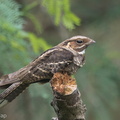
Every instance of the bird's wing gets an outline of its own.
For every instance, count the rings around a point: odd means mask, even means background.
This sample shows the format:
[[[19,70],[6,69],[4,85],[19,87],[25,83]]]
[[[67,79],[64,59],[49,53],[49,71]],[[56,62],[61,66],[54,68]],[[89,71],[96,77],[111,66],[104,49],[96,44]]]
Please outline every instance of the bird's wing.
[[[56,71],[61,68],[62,68],[72,62],[73,58],[73,54],[69,51],[65,49],[61,48],[54,48],[50,49],[46,51],[38,57],[33,61],[26,66],[17,71],[13,73],[11,73],[7,75],[2,76],[0,79],[0,87],[3,86],[11,84],[17,82],[21,81],[25,78],[24,77],[28,75],[28,73],[40,75],[44,72],[47,71],[46,74],[45,74],[46,76],[48,71],[49,73],[49,71],[54,73]],[[44,74],[43,75],[44,77]]]
[[[36,75],[42,74],[42,71],[44,74],[44,71],[47,75],[48,72],[51,73],[49,72],[54,73],[60,71],[60,69],[64,69],[66,67],[71,63],[73,62],[73,53],[63,48],[60,48],[56,47],[58,48],[53,48],[47,51],[40,56],[40,58],[38,58],[34,61],[33,61],[35,65],[34,64],[34,68],[33,66],[30,71],[32,71],[30,72]],[[36,73],[37,72],[39,73]]]
[[[22,68],[15,72],[5,75],[0,78],[0,87],[2,87],[2,85],[4,89],[4,86],[11,84],[19,81],[27,74],[28,74],[28,70],[29,71],[31,67],[30,66],[26,66]]]

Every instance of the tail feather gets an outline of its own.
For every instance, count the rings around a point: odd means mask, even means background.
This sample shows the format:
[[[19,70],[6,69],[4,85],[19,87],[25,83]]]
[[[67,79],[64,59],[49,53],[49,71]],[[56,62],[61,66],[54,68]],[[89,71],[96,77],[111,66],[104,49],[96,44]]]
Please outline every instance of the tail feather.
[[[0,94],[0,107],[2,107],[7,104],[7,103],[12,101],[14,99],[21,93],[29,86],[29,84],[25,84],[21,82],[16,82],[18,83],[14,83],[6,89]]]

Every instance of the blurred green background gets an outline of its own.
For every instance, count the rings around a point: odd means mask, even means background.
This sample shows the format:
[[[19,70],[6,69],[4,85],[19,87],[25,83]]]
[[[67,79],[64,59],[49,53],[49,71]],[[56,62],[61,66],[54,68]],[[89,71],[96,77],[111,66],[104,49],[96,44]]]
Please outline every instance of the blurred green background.
[[[76,73],[75,77],[77,80],[78,87],[81,92],[83,101],[87,108],[86,117],[87,120],[118,120],[120,117],[119,111],[120,113],[120,1],[118,0],[52,0],[0,0],[0,77],[4,74],[10,73],[19,69],[27,64],[45,50],[53,46],[70,37],[77,35],[84,35],[89,37],[95,40],[96,44],[88,48],[86,52],[86,62],[85,66]],[[56,116],[50,104],[52,100],[52,92],[49,83],[43,85],[33,84],[23,93],[12,102],[0,110],[0,114],[5,114],[8,116],[4,119],[6,120],[51,120],[52,117]]]

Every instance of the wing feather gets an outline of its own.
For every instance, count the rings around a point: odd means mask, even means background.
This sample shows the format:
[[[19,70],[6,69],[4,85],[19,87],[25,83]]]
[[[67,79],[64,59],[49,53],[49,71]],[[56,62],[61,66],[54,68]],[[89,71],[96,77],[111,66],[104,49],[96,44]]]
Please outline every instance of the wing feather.
[[[42,54],[37,58],[26,66],[22,68],[15,72],[11,73],[7,75],[2,76],[0,79],[0,86],[8,85],[10,84],[24,80],[27,80],[23,78],[25,78],[25,75],[27,79],[30,77],[26,75],[28,75],[30,74],[28,73],[35,74],[33,73],[37,74],[42,75],[43,71],[48,71],[43,75],[47,75],[48,72],[51,72],[52,74],[63,69],[63,68],[71,63],[72,63],[73,59],[73,54],[69,51],[63,48],[55,48],[57,47],[50,49],[45,52]],[[38,73],[35,73],[36,72],[39,67]],[[40,70],[41,68],[41,72]]]

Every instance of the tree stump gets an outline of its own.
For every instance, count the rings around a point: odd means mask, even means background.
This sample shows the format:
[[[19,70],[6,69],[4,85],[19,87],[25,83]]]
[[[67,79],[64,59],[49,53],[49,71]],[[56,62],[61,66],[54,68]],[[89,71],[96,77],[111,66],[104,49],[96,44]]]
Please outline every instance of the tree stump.
[[[85,120],[85,114],[86,108],[82,101],[80,92],[79,91],[77,88],[76,80],[70,76],[66,74],[56,73],[55,73],[51,81],[50,81],[53,92],[53,97],[54,95],[53,102],[52,100],[51,104],[55,111],[57,115],[58,116],[51,119],[53,120]]]

